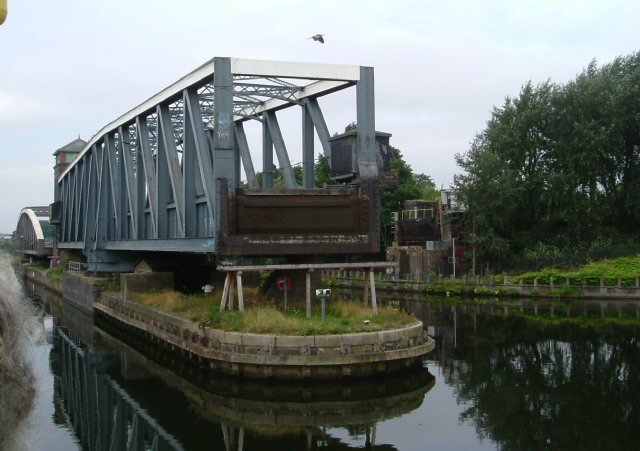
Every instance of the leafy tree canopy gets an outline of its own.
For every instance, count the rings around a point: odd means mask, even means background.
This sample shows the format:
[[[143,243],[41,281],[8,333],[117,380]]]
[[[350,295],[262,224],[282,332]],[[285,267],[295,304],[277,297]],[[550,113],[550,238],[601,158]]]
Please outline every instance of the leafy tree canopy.
[[[524,85],[516,98],[507,97],[503,105],[494,109],[485,129],[477,134],[469,150],[455,158],[465,172],[454,179],[458,198],[468,208],[471,233],[470,239],[476,244],[481,257],[498,260],[521,256],[542,245],[560,250],[587,249],[592,242],[619,241],[636,234],[640,219],[640,77],[640,51],[599,67],[594,60],[574,80],[562,85],[547,81],[535,86],[531,81]]]

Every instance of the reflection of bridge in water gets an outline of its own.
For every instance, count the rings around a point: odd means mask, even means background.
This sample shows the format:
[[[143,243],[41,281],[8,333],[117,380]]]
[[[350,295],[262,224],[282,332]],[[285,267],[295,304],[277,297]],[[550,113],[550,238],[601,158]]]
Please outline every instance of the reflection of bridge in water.
[[[311,384],[269,383],[219,378],[201,370],[171,362],[171,357],[144,347],[134,349],[96,327],[93,341],[106,351],[94,351],[80,346],[63,331],[58,330],[55,347],[60,360],[57,388],[76,433],[84,447],[91,449],[196,449],[219,446],[228,450],[271,449],[315,449],[326,446],[336,449],[353,449],[351,445],[332,435],[330,428],[345,428],[369,449],[396,449],[376,444],[376,426],[379,421],[400,416],[418,408],[436,379],[426,370],[416,371],[388,378],[354,383]],[[197,427],[183,424],[186,418]]]
[[[104,372],[113,364],[113,357],[108,354],[91,352],[78,346],[66,333],[57,329],[56,343],[60,359],[60,371],[57,387],[66,407],[70,420],[83,447],[94,450],[182,450],[182,446],[161,426],[114,380]]]

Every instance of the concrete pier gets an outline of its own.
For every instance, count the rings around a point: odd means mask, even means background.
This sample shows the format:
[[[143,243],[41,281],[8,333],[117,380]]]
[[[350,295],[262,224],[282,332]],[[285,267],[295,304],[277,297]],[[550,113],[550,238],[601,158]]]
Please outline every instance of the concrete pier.
[[[291,379],[337,379],[347,377],[364,377],[382,373],[394,372],[419,363],[425,355],[435,348],[434,340],[427,335],[420,321],[405,328],[385,331],[334,335],[294,336],[232,332],[209,328],[148,306],[126,301],[114,295],[105,294],[94,305],[97,320],[116,324],[215,370],[238,376],[258,378]]]

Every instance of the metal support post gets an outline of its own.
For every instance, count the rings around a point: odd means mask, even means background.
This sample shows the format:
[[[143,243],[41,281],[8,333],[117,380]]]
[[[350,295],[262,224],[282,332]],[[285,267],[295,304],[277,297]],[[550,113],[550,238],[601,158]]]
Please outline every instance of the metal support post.
[[[213,162],[214,184],[220,179],[228,179],[227,188],[229,193],[233,193],[238,185],[236,174],[234,151],[233,108],[233,80],[231,72],[231,62],[229,57],[215,57],[214,62],[214,92],[215,104],[213,146]],[[214,231],[215,237],[220,231],[221,205],[216,205],[215,218],[216,227]]]
[[[308,107],[303,104],[302,109],[302,132],[303,166],[303,184],[305,188],[314,188],[315,184],[314,161],[315,157],[314,148],[314,132],[313,121]]]
[[[378,165],[376,155],[375,132],[375,121],[374,76],[373,67],[360,67],[360,79],[357,84],[356,90],[357,104],[357,142],[358,168],[361,179],[372,179],[378,177]]]
[[[268,113],[262,113],[262,136],[263,158],[263,184],[262,188],[268,189],[273,188],[274,175],[273,170],[273,140],[272,140],[266,117]]]

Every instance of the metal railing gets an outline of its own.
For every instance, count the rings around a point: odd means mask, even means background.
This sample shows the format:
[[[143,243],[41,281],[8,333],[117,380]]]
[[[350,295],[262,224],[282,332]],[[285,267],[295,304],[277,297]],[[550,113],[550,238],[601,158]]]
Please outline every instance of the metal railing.
[[[82,268],[83,264],[79,262],[77,262],[69,261],[67,264],[67,270],[73,272],[78,272],[82,271]]]

